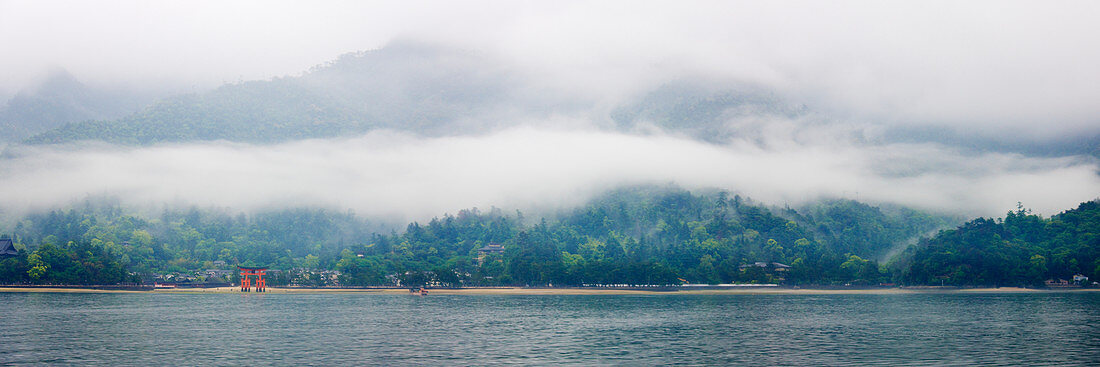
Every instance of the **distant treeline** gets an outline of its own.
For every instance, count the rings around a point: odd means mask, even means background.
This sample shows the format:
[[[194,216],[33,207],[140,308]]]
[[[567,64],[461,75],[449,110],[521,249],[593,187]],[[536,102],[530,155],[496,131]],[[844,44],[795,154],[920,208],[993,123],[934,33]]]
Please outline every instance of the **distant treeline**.
[[[25,248],[19,256],[1,260],[0,283],[106,284],[150,279],[152,275],[212,268],[215,262],[261,264],[284,270],[296,268],[338,270],[340,285],[414,285],[427,283],[454,286],[495,285],[555,285],[720,283],[865,284],[1039,285],[1045,279],[1100,272],[1097,250],[1100,205],[1091,202],[1047,220],[1019,209],[1002,220],[979,219],[924,240],[901,251],[907,242],[949,224],[951,219],[904,208],[880,208],[849,200],[826,201],[801,210],[769,208],[723,192],[696,194],[680,189],[645,187],[616,190],[576,209],[543,220],[530,220],[518,212],[465,210],[423,223],[410,223],[402,233],[377,234],[372,224],[351,213],[317,209],[295,209],[247,216],[212,210],[165,211],[156,219],[129,214],[117,205],[86,204],[77,208],[28,216],[13,228],[15,242]],[[876,261],[891,252],[901,252],[885,265]],[[503,247],[502,251],[479,251],[491,245]]]

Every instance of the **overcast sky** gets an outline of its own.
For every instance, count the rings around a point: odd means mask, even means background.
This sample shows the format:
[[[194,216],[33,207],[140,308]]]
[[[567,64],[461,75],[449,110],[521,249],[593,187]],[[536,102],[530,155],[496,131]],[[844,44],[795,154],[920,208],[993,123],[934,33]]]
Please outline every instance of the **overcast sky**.
[[[411,39],[488,53],[562,88],[603,96],[627,95],[672,78],[691,74],[761,83],[840,109],[852,109],[864,116],[901,123],[948,125],[963,129],[994,129],[1006,126],[1035,135],[1052,137],[1100,126],[1100,35],[1100,2],[1090,1],[918,1],[895,2],[745,1],[692,2],[592,1],[402,1],[380,2],[354,1],[0,1],[0,89],[10,94],[53,66],[67,69],[83,80],[96,83],[171,84],[205,89],[226,82],[295,74],[347,52],[376,49],[396,39]]]
[[[890,2],[754,1],[750,2],[534,1],[299,1],[0,1],[0,95],[10,95],[53,68],[64,68],[86,83],[131,87],[167,86],[204,90],[229,82],[294,75],[348,52],[377,49],[395,41],[409,40],[479,53],[543,87],[613,105],[676,79],[721,80],[767,87],[846,123],[947,128],[977,135],[1038,140],[1100,134],[1100,1],[922,1]],[[287,197],[346,206],[381,215],[390,210],[414,219],[471,206],[539,205],[624,183],[675,181],[689,187],[723,187],[775,203],[838,195],[979,215],[998,215],[1019,201],[1050,214],[1100,195],[1095,161],[1081,158],[1033,158],[1007,154],[967,153],[934,144],[861,145],[848,142],[806,144],[795,138],[805,126],[767,119],[765,130],[789,130],[763,145],[760,136],[716,146],[660,135],[644,137],[597,132],[518,128],[484,136],[419,140],[387,131],[333,142],[308,141],[274,146],[207,144],[143,148],[33,149],[0,163],[2,199],[23,209],[95,194],[120,194],[151,200],[189,199],[201,203],[249,208]],[[483,146],[514,147],[519,153],[505,158]],[[223,177],[213,188],[203,177]],[[572,146],[577,151],[565,155],[558,146]]]

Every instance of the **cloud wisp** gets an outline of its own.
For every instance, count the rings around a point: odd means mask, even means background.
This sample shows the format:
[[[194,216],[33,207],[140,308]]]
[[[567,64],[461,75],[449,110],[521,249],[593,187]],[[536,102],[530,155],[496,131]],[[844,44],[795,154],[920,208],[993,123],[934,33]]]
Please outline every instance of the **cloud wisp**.
[[[873,202],[888,202],[967,215],[1001,215],[1019,201],[1048,216],[1100,194],[1100,179],[1095,162],[1071,158],[1033,158],[1004,154],[966,155],[940,146],[925,144],[862,145],[793,143],[777,138],[765,142],[744,140],[717,145],[658,134],[644,136],[607,132],[521,127],[478,136],[424,138],[381,130],[360,137],[329,140],[310,140],[274,145],[250,145],[225,142],[144,147],[88,146],[80,147],[18,147],[14,155],[0,162],[0,200],[10,214],[61,206],[87,197],[113,196],[132,206],[152,206],[167,203],[258,210],[297,206],[318,206],[353,210],[365,216],[393,220],[422,220],[465,208],[554,209],[577,205],[604,190],[631,184],[672,183],[689,188],[723,188],[766,202],[795,204],[826,197],[848,197]]]

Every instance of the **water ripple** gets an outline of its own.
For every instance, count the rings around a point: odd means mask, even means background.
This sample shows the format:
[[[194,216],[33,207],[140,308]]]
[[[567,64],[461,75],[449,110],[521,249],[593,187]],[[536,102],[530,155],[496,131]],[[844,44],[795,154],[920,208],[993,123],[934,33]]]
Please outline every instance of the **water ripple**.
[[[354,294],[208,294],[204,295],[0,293],[0,364],[148,365],[358,365],[371,364],[394,365],[749,365],[917,366],[928,365],[1096,365],[1100,356],[1100,293],[1030,294],[781,295],[511,296],[477,295],[413,297],[402,295]]]

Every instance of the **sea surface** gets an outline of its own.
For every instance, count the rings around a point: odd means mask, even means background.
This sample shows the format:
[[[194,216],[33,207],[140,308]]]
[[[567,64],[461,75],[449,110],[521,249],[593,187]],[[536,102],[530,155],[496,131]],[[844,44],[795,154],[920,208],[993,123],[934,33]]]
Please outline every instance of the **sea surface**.
[[[1100,365],[1100,292],[1080,293],[766,295],[441,295],[417,296],[386,294],[134,294],[0,293],[0,365],[43,364],[58,365],[468,365],[875,365],[894,366],[917,365]]]

